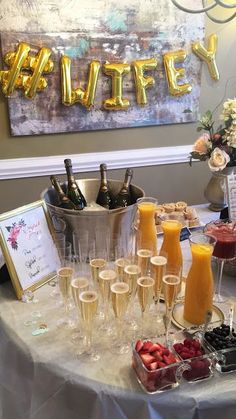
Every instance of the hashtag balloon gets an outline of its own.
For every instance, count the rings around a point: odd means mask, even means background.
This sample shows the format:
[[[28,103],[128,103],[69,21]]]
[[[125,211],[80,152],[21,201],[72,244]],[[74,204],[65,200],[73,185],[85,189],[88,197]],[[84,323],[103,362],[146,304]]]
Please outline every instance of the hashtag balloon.
[[[40,49],[37,55],[30,54],[30,45],[22,42],[18,46],[16,52],[8,52],[4,57],[4,62],[9,68],[9,70],[0,70],[0,83],[2,86],[3,95],[10,97],[16,89],[20,88],[24,90],[25,97],[29,99],[33,99],[38,91],[44,90],[47,86],[47,81],[43,74],[53,72],[54,64],[50,58],[51,54],[51,50],[44,47]]]

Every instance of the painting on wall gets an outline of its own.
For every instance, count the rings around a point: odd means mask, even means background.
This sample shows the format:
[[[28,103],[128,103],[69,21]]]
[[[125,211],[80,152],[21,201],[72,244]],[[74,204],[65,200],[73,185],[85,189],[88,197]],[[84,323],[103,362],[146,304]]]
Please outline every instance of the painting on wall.
[[[38,14],[38,26],[34,27],[31,21],[30,30],[35,29],[30,33],[25,30],[21,32],[6,32],[1,34],[2,54],[15,51],[20,41],[30,45],[32,55],[37,54],[43,46],[52,49],[51,58],[54,64],[54,70],[46,75],[47,87],[36,94],[33,100],[27,99],[21,89],[16,90],[8,100],[11,134],[14,136],[107,129],[191,122],[197,120],[201,77],[201,62],[191,51],[191,43],[195,40],[204,41],[204,25],[202,16],[193,17],[181,12],[165,0],[156,1],[152,0],[147,1],[135,0],[105,1],[80,0],[78,7],[72,1],[70,7],[62,10],[60,32],[48,32],[39,25],[44,18],[43,5]],[[106,110],[103,106],[104,100],[112,96],[112,80],[101,69],[98,78],[93,108],[89,109],[78,103],[66,107],[62,102],[60,61],[63,54],[71,58],[71,74],[72,86],[86,88],[89,65],[94,59],[102,63],[131,63],[136,60],[148,59],[156,57],[158,66],[147,74],[155,79],[155,84],[146,90],[147,104],[143,106],[137,105],[134,79],[132,71],[124,78],[122,84],[123,94],[129,101],[129,108],[119,110]],[[186,52],[186,60],[181,65],[186,71],[180,83],[189,83],[192,87],[191,93],[178,96],[173,96],[169,93],[167,79],[163,62],[163,54],[182,49]],[[54,17],[55,9],[52,8],[46,15],[51,29]],[[75,26],[75,13],[79,18],[79,28]],[[189,3],[196,4],[196,0],[190,0]]]

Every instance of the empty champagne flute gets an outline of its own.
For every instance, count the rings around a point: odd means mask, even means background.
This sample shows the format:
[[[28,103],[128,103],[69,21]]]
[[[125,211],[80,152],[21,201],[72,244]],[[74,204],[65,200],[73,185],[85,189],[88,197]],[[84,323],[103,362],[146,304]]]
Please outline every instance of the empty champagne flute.
[[[83,332],[81,331],[80,324],[80,305],[79,294],[84,291],[87,291],[89,288],[89,283],[88,278],[84,277],[77,277],[71,280],[71,289],[72,295],[76,309],[77,309],[78,321],[77,332],[75,332],[72,336],[72,341],[77,341],[81,338],[83,338]]]
[[[112,331],[111,327],[108,323],[109,311],[109,305],[111,290],[111,284],[115,282],[117,277],[117,273],[113,270],[111,269],[108,269],[100,271],[99,276],[99,287],[103,302],[104,312],[104,321],[101,327],[101,330],[105,330],[109,335]]]
[[[130,349],[130,345],[125,342],[124,335],[124,317],[128,306],[129,298],[129,287],[127,283],[121,282],[116,282],[111,285],[111,293],[112,305],[116,320],[116,324],[117,336],[115,341],[112,346],[113,351],[118,354],[123,354],[127,353]]]
[[[171,317],[173,308],[176,298],[178,291],[178,287],[180,283],[181,277],[181,272],[180,268],[176,267],[171,267],[166,270],[166,274],[163,277],[163,287],[166,309],[165,319],[166,339],[166,345],[169,346],[169,332],[171,321]]]
[[[149,309],[153,299],[154,289],[154,279],[149,276],[143,276],[137,279],[137,290],[139,303],[141,310],[141,324],[140,337],[145,337],[144,335],[145,327],[148,321],[147,316]]]
[[[78,269],[81,274],[86,273],[87,269],[87,263],[89,255],[89,236],[88,231],[84,231],[80,233],[78,232],[74,232],[73,235],[73,247],[75,259],[78,265]]]
[[[98,303],[98,293],[94,290],[87,290],[89,291],[84,291],[79,294],[79,307],[81,312],[81,316],[83,323],[83,328],[85,336],[84,343],[84,349],[83,353],[92,361],[96,361],[100,359],[100,355],[94,350],[92,343],[94,320],[97,311]]]
[[[163,276],[165,273],[167,262],[167,258],[164,256],[162,256],[158,255],[160,256],[155,256],[151,257],[150,261],[151,263],[151,275],[154,280],[154,299],[157,319],[158,323],[161,319],[162,320],[160,315],[159,314],[159,307],[160,297],[162,289],[162,282]]]
[[[69,307],[70,291],[71,287],[70,285],[74,270],[70,267],[61,267],[57,272],[57,273],[59,288],[63,301],[63,305],[65,312],[65,318],[61,320],[58,322],[58,326],[62,325],[60,324],[64,324],[68,327],[71,327],[72,325],[69,315]]]

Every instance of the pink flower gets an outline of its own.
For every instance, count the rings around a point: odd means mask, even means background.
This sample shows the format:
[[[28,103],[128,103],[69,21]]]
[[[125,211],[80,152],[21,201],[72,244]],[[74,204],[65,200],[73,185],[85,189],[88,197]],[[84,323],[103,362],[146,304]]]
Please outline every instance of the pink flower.
[[[209,143],[210,137],[208,133],[205,133],[197,139],[193,146],[193,151],[198,153],[202,155],[207,154],[208,152]]]

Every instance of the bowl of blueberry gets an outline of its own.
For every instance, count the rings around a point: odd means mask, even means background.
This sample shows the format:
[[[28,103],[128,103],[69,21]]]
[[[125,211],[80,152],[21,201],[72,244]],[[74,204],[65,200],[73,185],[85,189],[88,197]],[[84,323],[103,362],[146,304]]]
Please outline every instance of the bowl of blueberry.
[[[230,326],[223,323],[221,326],[213,328],[212,330],[208,330],[204,335],[204,345],[210,352],[214,353],[215,357],[215,367],[218,371],[222,373],[236,371],[236,334],[233,327],[230,333]]]

